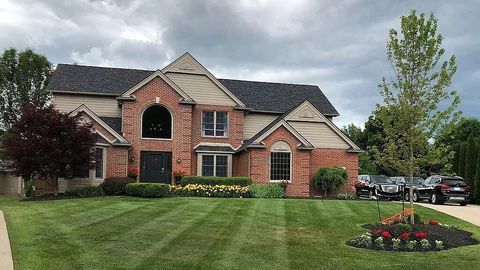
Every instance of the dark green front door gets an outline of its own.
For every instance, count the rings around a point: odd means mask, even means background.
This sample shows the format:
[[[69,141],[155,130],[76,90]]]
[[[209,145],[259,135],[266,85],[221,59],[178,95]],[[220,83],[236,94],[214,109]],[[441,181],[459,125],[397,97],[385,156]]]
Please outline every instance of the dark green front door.
[[[140,182],[148,182],[165,183],[170,184],[172,177],[172,156],[171,152],[141,152],[141,161]]]

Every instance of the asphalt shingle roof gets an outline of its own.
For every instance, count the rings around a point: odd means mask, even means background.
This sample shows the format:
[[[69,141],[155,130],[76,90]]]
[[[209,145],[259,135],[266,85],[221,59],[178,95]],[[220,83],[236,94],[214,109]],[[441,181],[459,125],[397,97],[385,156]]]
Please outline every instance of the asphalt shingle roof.
[[[224,146],[208,145],[200,145],[194,149],[196,152],[207,151],[228,152],[235,152],[235,151],[232,147],[228,146]]]
[[[101,121],[102,120],[109,126],[119,134],[121,135],[122,134],[121,131],[122,119],[119,117],[100,117]]]
[[[339,114],[323,93],[318,86],[310,85],[262,82],[226,79],[220,79],[218,80],[247,106],[255,110],[268,111],[282,113],[288,110],[295,104],[308,100],[321,112],[325,115],[330,116],[338,116]],[[70,92],[113,95],[119,96],[143,80],[156,71],[129,69],[100,67],[64,64],[59,64],[56,69],[46,90],[53,91]]]

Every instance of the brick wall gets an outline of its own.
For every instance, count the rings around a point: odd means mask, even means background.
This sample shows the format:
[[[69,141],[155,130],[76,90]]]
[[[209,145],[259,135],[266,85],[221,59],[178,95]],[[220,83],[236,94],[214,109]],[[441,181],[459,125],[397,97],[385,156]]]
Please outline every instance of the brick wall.
[[[106,152],[106,177],[127,177],[128,148],[124,147],[107,147]]]
[[[124,137],[133,145],[129,151],[129,157],[134,157],[134,160],[128,162],[129,169],[135,167],[140,167],[140,151],[161,151],[172,152],[172,170],[182,170],[191,175],[191,152],[193,147],[191,138],[192,108],[190,105],[179,105],[180,95],[161,79],[157,77],[149,82],[134,93],[137,100],[130,102],[125,102],[123,106],[123,127]],[[141,119],[143,111],[147,108],[156,104],[156,97],[160,98],[158,104],[168,109],[172,115],[173,126],[172,133],[172,139],[141,139]]]

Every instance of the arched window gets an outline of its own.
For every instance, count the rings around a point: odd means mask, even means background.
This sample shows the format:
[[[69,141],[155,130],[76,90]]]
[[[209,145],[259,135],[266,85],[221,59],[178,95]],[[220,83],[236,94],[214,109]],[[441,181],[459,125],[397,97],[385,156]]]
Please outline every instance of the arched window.
[[[171,139],[172,131],[172,117],[169,111],[165,107],[157,105],[155,105],[146,109],[143,114],[142,119],[142,138],[156,138]]]
[[[272,146],[270,150],[270,181],[281,181],[285,180],[287,181],[291,181],[291,166],[292,162],[291,161],[292,156],[290,147],[287,142],[281,141],[276,141]]]

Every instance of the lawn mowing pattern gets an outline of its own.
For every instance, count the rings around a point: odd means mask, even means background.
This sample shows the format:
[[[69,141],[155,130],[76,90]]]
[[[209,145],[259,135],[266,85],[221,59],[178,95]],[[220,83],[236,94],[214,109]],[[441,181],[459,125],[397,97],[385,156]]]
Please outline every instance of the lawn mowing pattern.
[[[11,241],[16,269],[370,269],[380,265],[384,269],[480,269],[480,246],[468,246],[440,252],[416,253],[393,253],[353,248],[345,245],[345,241],[365,232],[361,225],[377,220],[376,203],[368,201],[335,201],[263,199],[179,198],[149,199],[126,197],[110,197],[54,201],[23,202],[13,197],[0,197],[0,208],[4,211]],[[443,223],[460,225],[463,229],[473,232],[476,238],[480,240],[480,228],[436,211],[416,206],[424,220],[435,219]],[[401,210],[400,203],[381,202],[382,217],[385,217]]]

